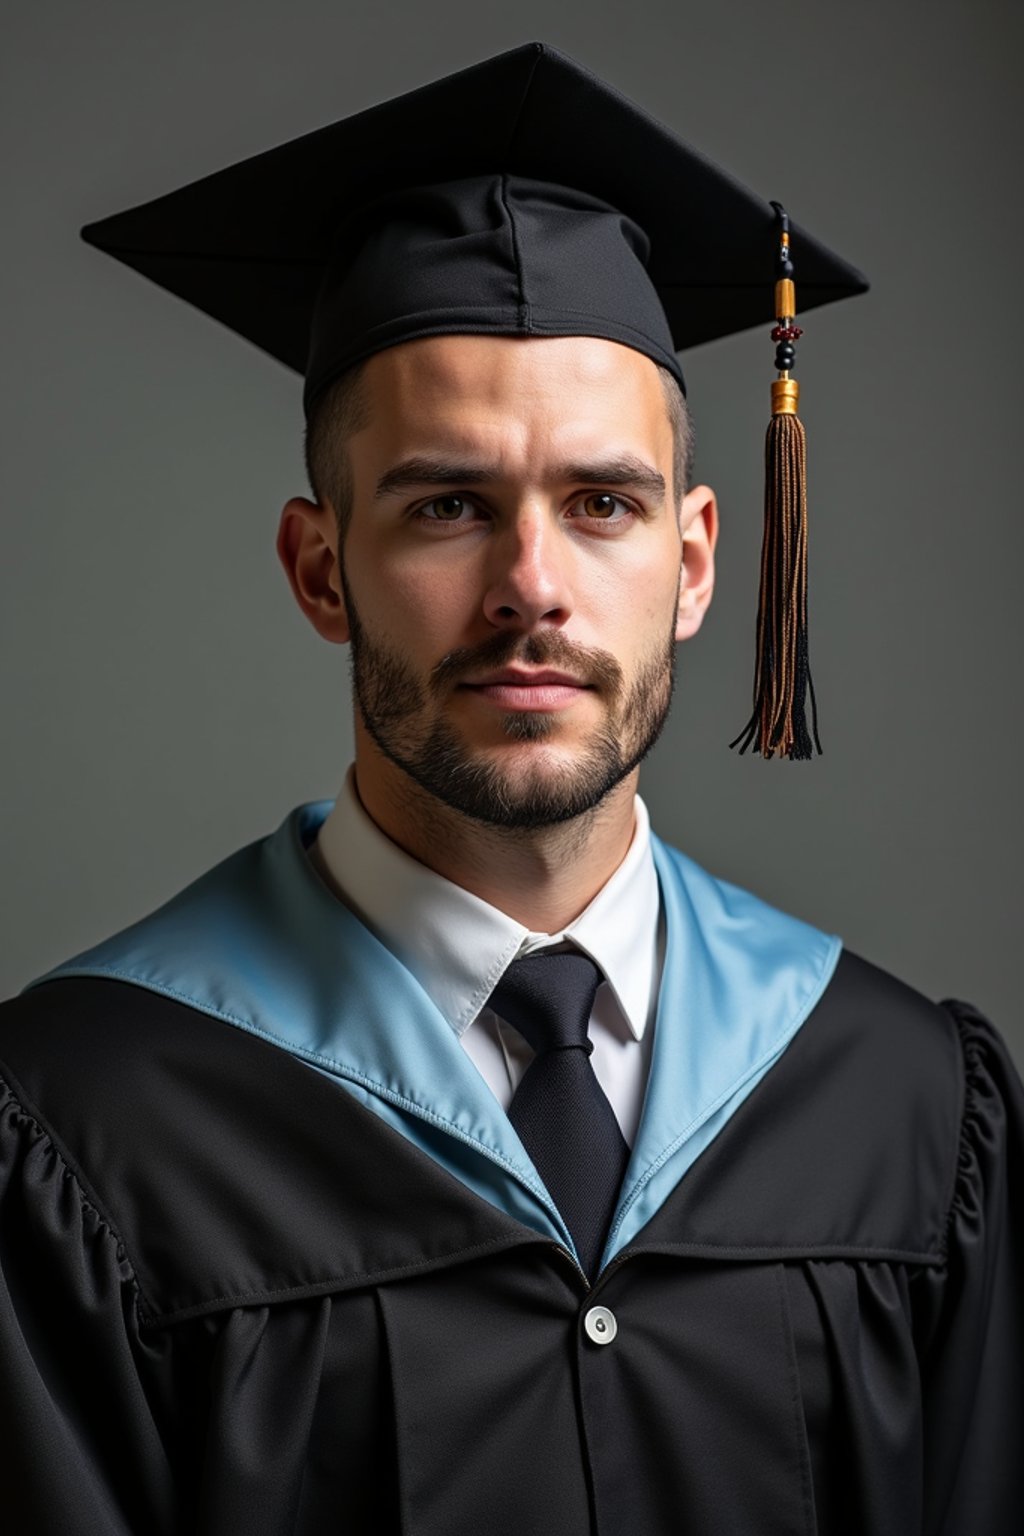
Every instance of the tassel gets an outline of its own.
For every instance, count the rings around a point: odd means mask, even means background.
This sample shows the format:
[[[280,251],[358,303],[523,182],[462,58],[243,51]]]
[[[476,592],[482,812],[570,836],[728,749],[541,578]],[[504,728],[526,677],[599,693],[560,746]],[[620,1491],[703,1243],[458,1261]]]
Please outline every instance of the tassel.
[[[766,758],[785,755],[792,759],[809,759],[822,749],[818,735],[816,703],[808,660],[806,440],[803,426],[797,415],[799,384],[789,374],[795,360],[795,342],[803,332],[795,323],[795,294],[789,250],[789,220],[781,204],[773,203],[780,220],[779,278],[775,291],[777,324],[771,334],[777,344],[775,361],[780,375],[772,384],[772,416],[766,435],[766,481],[753,713],[746,727],[730,745],[744,753],[752,744]],[[812,724],[809,730],[805,711],[808,691],[811,699]]]

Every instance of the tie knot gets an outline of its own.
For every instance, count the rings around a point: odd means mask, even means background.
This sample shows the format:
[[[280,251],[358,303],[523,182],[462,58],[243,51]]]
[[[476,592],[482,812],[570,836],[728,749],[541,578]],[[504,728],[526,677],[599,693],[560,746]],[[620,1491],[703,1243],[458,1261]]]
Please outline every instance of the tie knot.
[[[530,954],[511,963],[489,998],[490,1006],[522,1034],[537,1054],[552,1050],[582,1048],[588,1056],[593,1048],[588,1036],[588,1026],[596,992],[603,978],[599,968],[585,953],[571,952]]]

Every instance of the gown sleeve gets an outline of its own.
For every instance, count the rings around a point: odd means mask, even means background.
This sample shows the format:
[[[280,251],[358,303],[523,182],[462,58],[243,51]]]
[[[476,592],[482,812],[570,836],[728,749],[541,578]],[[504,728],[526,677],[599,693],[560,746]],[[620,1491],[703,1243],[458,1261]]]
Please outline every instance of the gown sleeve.
[[[162,1441],[145,1386],[147,1351],[137,1329],[137,1286],[120,1241],[75,1176],[49,1133],[0,1080],[0,1528],[11,1533],[57,1533],[66,1536],[160,1536],[174,1528],[169,1476]]]
[[[964,1095],[956,1178],[947,1223],[945,1267],[925,1272],[925,1335],[922,1363],[924,1422],[926,1533],[933,1536],[1016,1536],[1024,1527],[1024,1090],[1003,1042],[990,1024],[968,1004],[945,1003],[958,1028],[964,1061]]]

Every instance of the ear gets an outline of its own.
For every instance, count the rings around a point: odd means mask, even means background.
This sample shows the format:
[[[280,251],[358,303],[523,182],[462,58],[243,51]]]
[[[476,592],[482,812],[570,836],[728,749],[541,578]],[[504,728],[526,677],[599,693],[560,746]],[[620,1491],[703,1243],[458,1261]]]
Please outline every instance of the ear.
[[[683,546],[681,579],[675,636],[677,641],[689,640],[699,629],[713,593],[715,571],[714,554],[718,533],[718,512],[716,495],[707,485],[700,485],[691,489],[684,497],[680,508],[679,523]]]
[[[350,635],[339,566],[337,518],[329,504],[321,505],[301,496],[288,501],[282,511],[276,544],[277,553],[299,607],[320,635],[333,643],[348,642]]]

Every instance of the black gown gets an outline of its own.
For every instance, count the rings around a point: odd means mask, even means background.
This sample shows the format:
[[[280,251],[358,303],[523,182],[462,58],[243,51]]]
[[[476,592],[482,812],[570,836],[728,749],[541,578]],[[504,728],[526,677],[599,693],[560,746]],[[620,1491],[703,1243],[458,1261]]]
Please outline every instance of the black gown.
[[[649,1222],[590,1287],[563,1248],[485,1202],[335,1084],[274,1046],[137,986],[104,979],[55,979],[0,1009],[4,1087],[0,1149],[0,1525],[6,1536],[397,1536],[675,1536],[681,1532],[768,1536],[1017,1536],[1024,1508],[1022,1090],[998,1036],[970,1006],[934,1004],[847,952],[815,1010],[779,1059]],[[595,1337],[593,1307],[614,1318]]]

